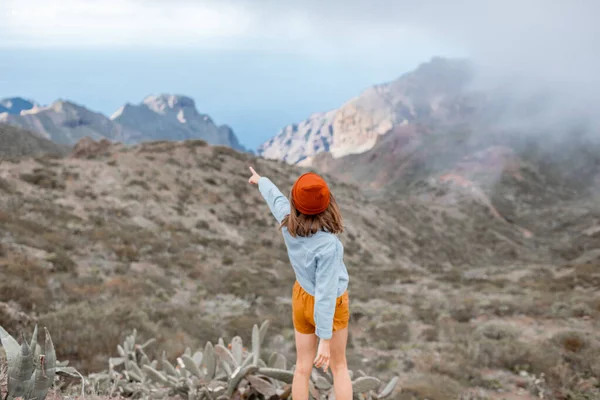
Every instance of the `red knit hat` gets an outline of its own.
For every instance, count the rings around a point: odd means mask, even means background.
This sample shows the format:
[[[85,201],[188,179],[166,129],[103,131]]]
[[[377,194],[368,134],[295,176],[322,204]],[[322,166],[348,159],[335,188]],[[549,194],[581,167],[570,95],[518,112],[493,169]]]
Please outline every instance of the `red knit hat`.
[[[328,207],[330,203],[330,191],[325,181],[317,174],[310,172],[302,175],[297,179],[292,188],[292,197],[295,206],[300,213],[308,215],[316,215],[325,211]]]

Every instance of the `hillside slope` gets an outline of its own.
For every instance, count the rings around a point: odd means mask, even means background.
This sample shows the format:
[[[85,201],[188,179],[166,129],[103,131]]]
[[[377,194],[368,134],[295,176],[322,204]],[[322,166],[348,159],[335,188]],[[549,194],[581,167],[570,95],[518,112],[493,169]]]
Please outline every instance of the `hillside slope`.
[[[406,196],[429,199],[430,195],[424,195],[439,185],[469,187],[482,193],[502,218],[525,225],[536,231],[543,231],[549,228],[532,217],[538,209],[563,204],[565,214],[571,211],[570,202],[591,200],[600,190],[600,141],[587,131],[547,131],[542,135],[528,132],[492,130],[466,124],[437,126],[424,124],[397,127],[381,137],[373,148],[367,152],[335,158],[325,152],[314,158],[313,167],[322,172],[327,172],[346,182],[358,184],[382,197],[392,198]],[[553,140],[544,140],[545,135]]]
[[[105,369],[107,357],[130,329],[137,328],[142,338],[154,337],[172,360],[188,345],[195,348],[222,335],[228,340],[236,334],[246,334],[255,322],[270,318],[276,334],[269,346],[293,357],[293,331],[290,313],[290,295],[294,278],[278,228],[256,187],[248,185],[248,164],[275,182],[285,194],[304,169],[251,156],[223,146],[209,146],[203,141],[145,143],[131,147],[87,141],[80,142],[70,157],[62,159],[28,159],[0,164],[0,318],[11,334],[38,321],[50,329],[60,359],[68,359],[84,371]],[[564,329],[578,329],[594,336],[594,318],[600,314],[600,299],[595,292],[600,280],[593,267],[600,217],[599,202],[586,202],[554,221],[547,219],[557,208],[541,208],[537,214],[548,229],[529,235],[519,226],[497,218],[483,200],[468,191],[450,198],[443,186],[422,189],[429,196],[369,198],[356,186],[339,182],[326,174],[344,215],[347,229],[340,237],[345,246],[344,259],[350,273],[351,319],[349,361],[352,368],[375,372],[380,376],[403,375],[402,390],[425,391],[432,379],[443,391],[458,392],[471,387],[490,388],[493,382],[507,390],[517,390],[519,363],[531,363],[532,371],[552,374],[548,366],[539,360],[558,345],[547,341]],[[489,319],[505,325],[531,324],[521,330],[527,347],[504,350],[505,358],[485,358],[487,353],[472,352],[468,346],[487,341],[479,332]],[[576,367],[588,373],[593,363]],[[484,370],[504,375],[500,378],[484,374]],[[429,359],[443,360],[435,369]],[[589,357],[598,353],[590,344]]]
[[[31,132],[8,125],[4,124],[0,124],[0,159],[5,158],[16,158],[32,156],[38,156],[46,154],[62,156],[67,154],[70,150],[68,146],[61,146],[39,136]]]

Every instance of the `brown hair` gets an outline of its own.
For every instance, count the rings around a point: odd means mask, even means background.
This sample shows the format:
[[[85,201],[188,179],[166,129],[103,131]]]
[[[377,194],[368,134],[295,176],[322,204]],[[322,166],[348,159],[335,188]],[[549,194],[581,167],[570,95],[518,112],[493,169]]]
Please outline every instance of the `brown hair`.
[[[289,197],[290,207],[290,214],[284,217],[279,229],[286,227],[292,237],[300,236],[303,237],[311,236],[319,231],[325,231],[333,234],[337,234],[344,231],[342,214],[332,193],[330,196],[330,203],[326,210],[319,214],[315,215],[308,215],[300,213],[295,206],[292,194],[291,192]]]

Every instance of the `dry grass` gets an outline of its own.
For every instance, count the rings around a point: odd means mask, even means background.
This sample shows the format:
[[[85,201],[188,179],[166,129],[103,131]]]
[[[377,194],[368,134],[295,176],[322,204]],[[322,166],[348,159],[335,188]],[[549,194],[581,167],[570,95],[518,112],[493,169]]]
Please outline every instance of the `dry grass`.
[[[403,384],[401,392],[398,397],[398,400],[456,400],[464,390],[459,383],[444,375],[427,374],[410,378],[407,383]]]

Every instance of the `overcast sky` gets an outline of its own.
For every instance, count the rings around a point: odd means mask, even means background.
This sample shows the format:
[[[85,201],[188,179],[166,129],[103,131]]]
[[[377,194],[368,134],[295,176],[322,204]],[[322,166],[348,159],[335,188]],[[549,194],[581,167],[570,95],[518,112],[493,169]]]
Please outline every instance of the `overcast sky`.
[[[283,125],[300,121],[313,112],[336,108],[368,86],[393,79],[435,55],[469,57],[486,66],[489,76],[510,73],[530,77],[529,82],[554,84],[585,89],[594,94],[600,88],[598,75],[600,26],[596,21],[600,11],[600,1],[590,0],[421,0],[303,0],[28,0],[0,0],[0,97],[22,95],[46,104],[57,98],[67,98],[109,115],[125,102],[138,103],[145,95],[162,92],[187,94],[195,99],[200,111],[210,114],[217,122],[230,124],[245,145],[253,148],[275,134]]]

